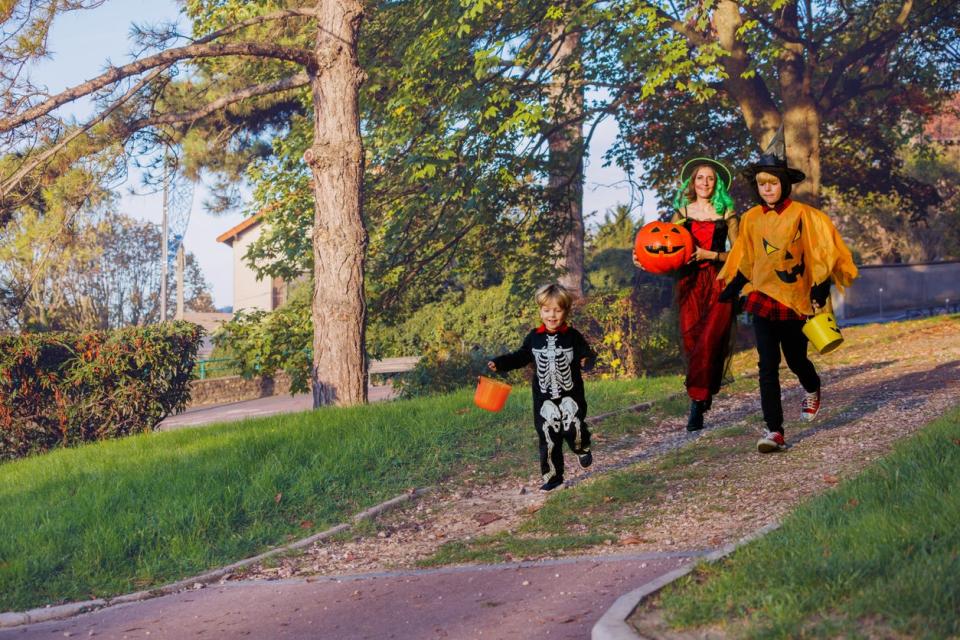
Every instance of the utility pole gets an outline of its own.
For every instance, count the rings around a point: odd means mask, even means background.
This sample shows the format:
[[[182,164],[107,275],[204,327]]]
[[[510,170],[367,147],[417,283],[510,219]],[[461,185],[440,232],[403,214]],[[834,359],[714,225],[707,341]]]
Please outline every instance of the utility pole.
[[[162,200],[161,259],[160,313],[159,322],[165,322],[167,318],[167,311],[166,307],[167,297],[168,253],[168,204],[169,196],[168,192],[169,178],[168,168],[165,155]]]
[[[176,309],[175,320],[183,320],[184,314],[184,286],[185,254],[182,239],[178,246],[176,258]]]

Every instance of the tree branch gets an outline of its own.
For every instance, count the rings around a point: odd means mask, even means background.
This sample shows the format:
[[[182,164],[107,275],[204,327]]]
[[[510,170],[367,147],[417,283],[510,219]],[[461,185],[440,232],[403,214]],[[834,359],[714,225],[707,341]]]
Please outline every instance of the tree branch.
[[[138,74],[156,67],[167,65],[187,59],[232,56],[248,56],[270,58],[298,63],[309,67],[314,61],[313,52],[303,48],[259,42],[238,42],[236,43],[203,43],[193,44],[167,50],[120,67],[114,67],[99,76],[51,97],[42,103],[16,115],[0,120],[0,132],[6,132],[49,113],[57,108],[78,98],[85,96],[127,77]]]
[[[243,88],[227,95],[221,97],[196,110],[186,112],[156,115],[138,119],[129,123],[123,130],[131,133],[137,130],[152,126],[178,124],[188,122],[192,123],[222,108],[236,103],[248,98],[255,97],[288,90],[307,85],[310,81],[310,76],[305,71],[295,75],[272,82]]]
[[[38,166],[57,153],[78,137],[106,119],[111,114],[169,67],[168,65],[154,70],[128,90],[123,96],[107,108],[102,111],[82,126],[77,128],[64,138],[33,158],[28,158],[18,171],[0,185],[0,204],[3,204],[7,194],[19,184],[21,180]]]
[[[831,71],[822,88],[818,102],[824,111],[832,109],[835,105],[831,97],[836,87],[848,71],[851,66],[861,63],[864,58],[882,53],[884,49],[892,45],[905,30],[907,21],[913,8],[913,0],[905,0],[898,15],[885,30],[875,37],[848,51],[842,56],[830,63]]]

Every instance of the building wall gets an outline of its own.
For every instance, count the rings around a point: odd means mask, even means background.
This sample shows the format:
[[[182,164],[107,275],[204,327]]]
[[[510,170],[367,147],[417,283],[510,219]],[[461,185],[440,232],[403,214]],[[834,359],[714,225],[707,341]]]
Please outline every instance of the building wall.
[[[233,308],[235,312],[242,309],[259,309],[270,311],[274,310],[273,299],[272,282],[270,276],[259,281],[254,272],[247,264],[243,258],[250,244],[258,238],[261,232],[261,225],[257,224],[242,232],[232,243],[233,253],[234,295]]]

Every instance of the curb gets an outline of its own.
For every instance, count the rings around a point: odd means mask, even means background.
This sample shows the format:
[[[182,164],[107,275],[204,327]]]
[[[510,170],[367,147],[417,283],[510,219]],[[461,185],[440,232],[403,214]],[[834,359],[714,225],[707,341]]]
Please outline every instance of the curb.
[[[258,555],[207,572],[156,588],[122,595],[111,598],[96,599],[53,606],[42,607],[20,612],[13,611],[0,613],[0,629],[66,618],[115,605],[141,601],[174,593],[188,589],[199,589],[238,569],[243,568],[277,555],[302,548],[350,529],[355,524],[374,517],[384,512],[424,495],[430,489],[414,489],[365,510],[353,516],[350,523],[343,523],[308,537],[267,551]]]
[[[707,554],[698,562],[692,563],[663,575],[618,598],[594,625],[591,631],[591,640],[647,640],[641,635],[625,621],[647,598],[656,593],[669,584],[691,572],[703,562],[714,562],[727,556],[740,547],[753,541],[779,528],[781,522],[774,522],[752,532],[734,543],[730,543]]]

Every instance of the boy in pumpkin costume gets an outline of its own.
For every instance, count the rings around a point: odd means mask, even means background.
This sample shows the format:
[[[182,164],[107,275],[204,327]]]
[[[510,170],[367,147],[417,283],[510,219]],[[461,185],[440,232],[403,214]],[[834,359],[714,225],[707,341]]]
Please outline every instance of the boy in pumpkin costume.
[[[751,314],[757,343],[761,403],[766,429],[757,446],[761,454],[785,449],[779,370],[781,348],[788,365],[806,392],[799,415],[803,421],[812,421],[820,410],[821,382],[814,366],[807,356],[807,337],[801,332],[805,319],[827,306],[831,283],[842,289],[858,275],[850,252],[827,215],[814,207],[790,199],[791,186],[806,178],[801,171],[788,167],[786,161],[772,154],[765,154],[743,173],[760,203],[741,216],[740,233],[718,278],[728,284],[720,296],[720,301],[731,302],[742,292],[747,296],[743,310]]]

